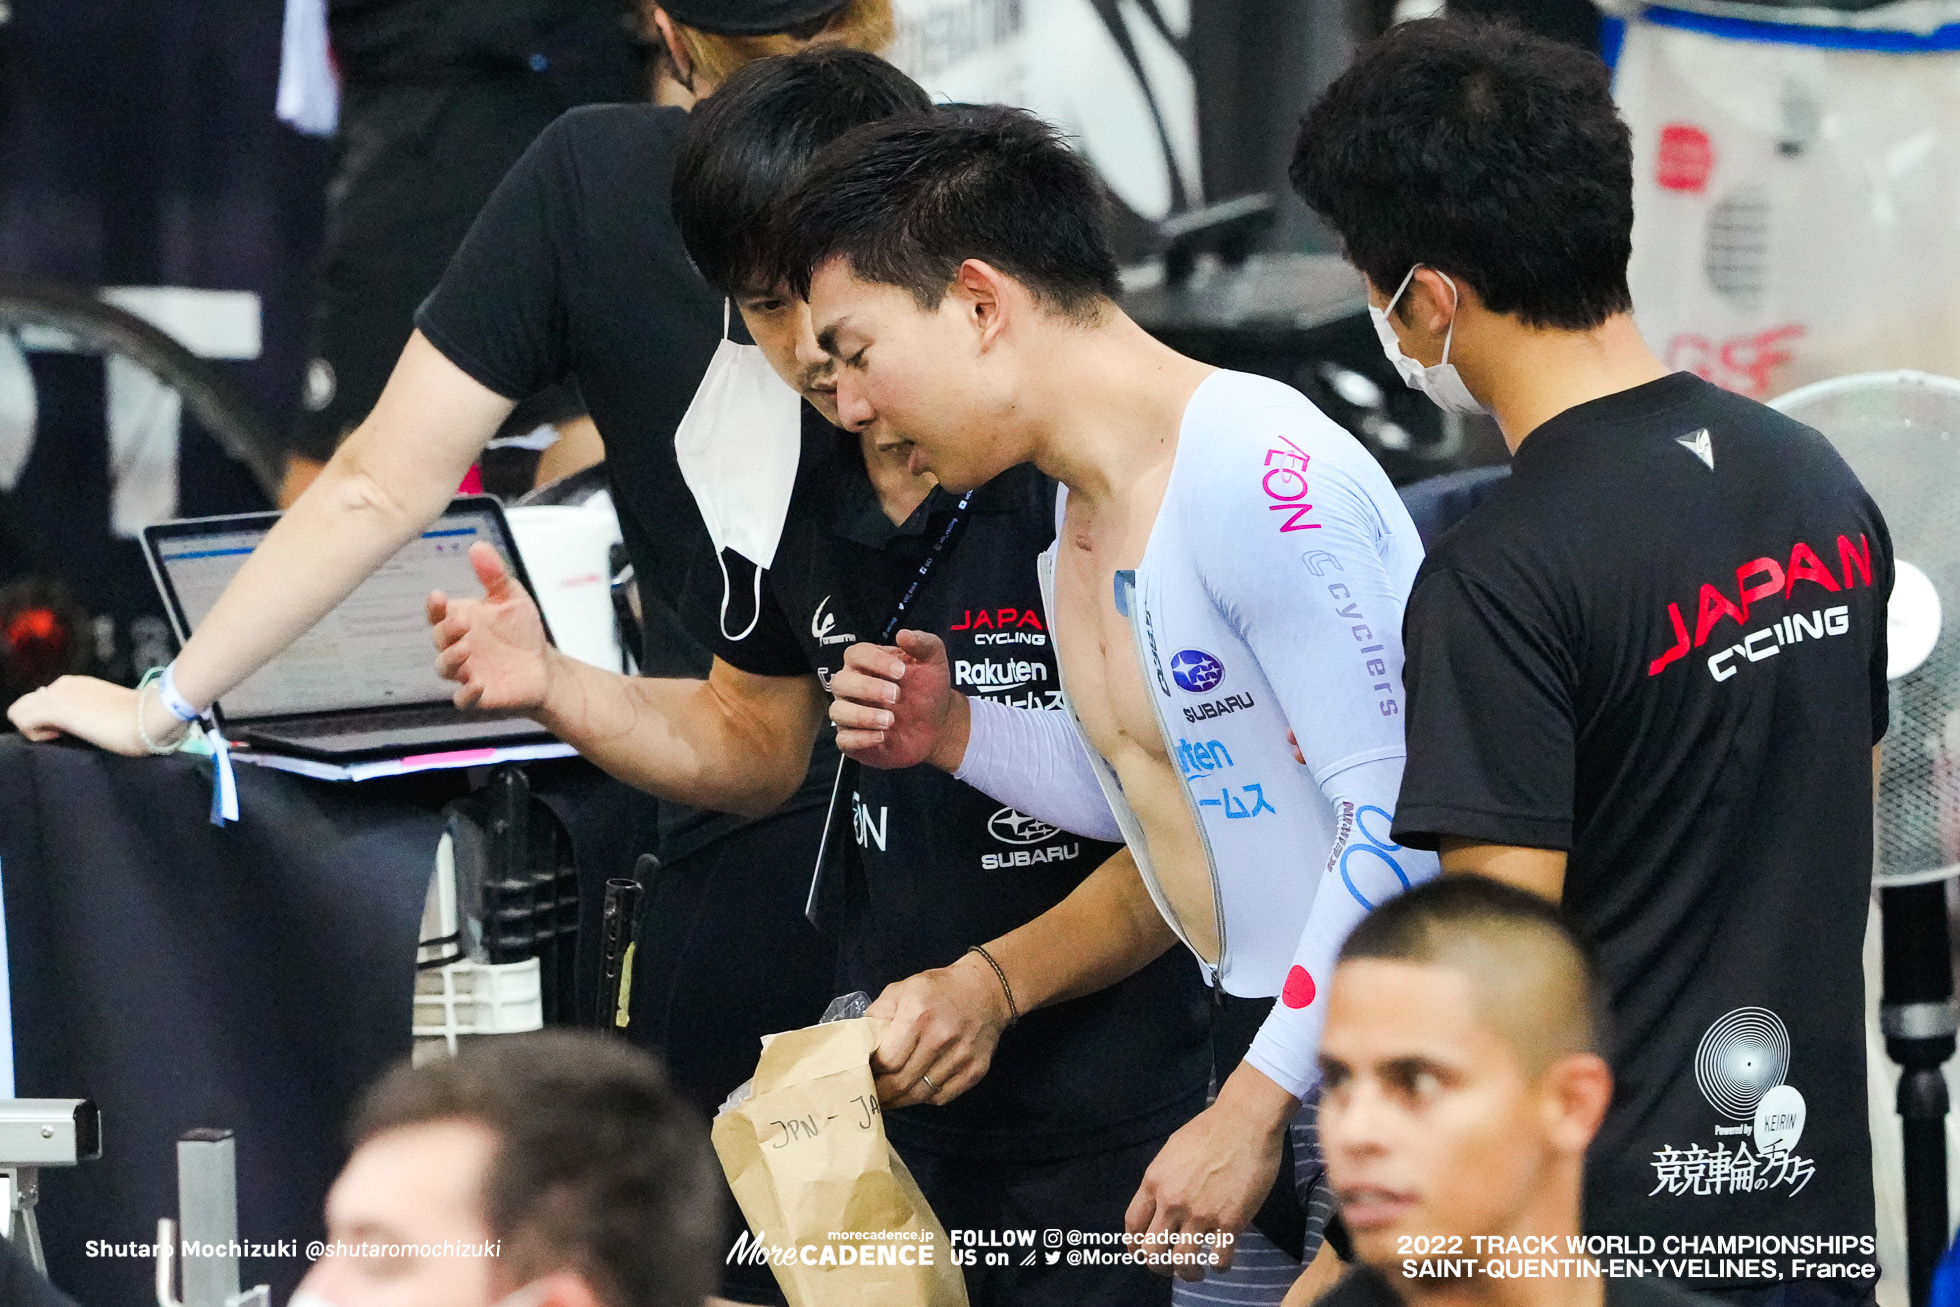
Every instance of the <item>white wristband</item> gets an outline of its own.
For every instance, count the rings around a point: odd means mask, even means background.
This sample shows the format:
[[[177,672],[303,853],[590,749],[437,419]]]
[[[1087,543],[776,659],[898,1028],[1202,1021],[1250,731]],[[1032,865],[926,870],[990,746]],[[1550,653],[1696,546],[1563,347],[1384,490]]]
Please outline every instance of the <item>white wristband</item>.
[[[212,804],[210,814],[212,824],[220,826],[239,820],[239,805],[229,745],[220,732],[213,716],[205,732],[205,740],[210,748],[214,767]],[[182,695],[174,683],[174,664],[165,667],[156,683],[160,702],[180,721],[188,723],[206,718],[209,714],[195,709]]]
[[[177,689],[174,678],[174,663],[165,667],[156,684],[159,698],[164,707],[178,720],[186,723],[196,721],[206,715],[190,705]]]

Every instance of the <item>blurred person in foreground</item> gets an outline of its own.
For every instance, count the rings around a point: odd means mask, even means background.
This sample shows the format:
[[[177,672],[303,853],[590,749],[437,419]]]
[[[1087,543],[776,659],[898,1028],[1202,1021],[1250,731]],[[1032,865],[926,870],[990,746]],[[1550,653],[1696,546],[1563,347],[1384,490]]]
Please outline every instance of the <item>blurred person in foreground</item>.
[[[328,1247],[293,1297],[296,1307],[698,1307],[712,1288],[720,1229],[717,1169],[696,1111],[675,1091],[657,1060],[625,1043],[594,1034],[555,1031],[485,1038],[465,1043],[457,1054],[419,1066],[399,1065],[369,1089],[350,1124],[351,1155],[327,1198]]]
[[[1578,1251],[1585,1153],[1612,1095],[1612,1075],[1603,1057],[1603,997],[1584,951],[1552,905],[1536,895],[1474,874],[1419,885],[1362,920],[1338,956],[1320,1057],[1324,1087],[1319,1129],[1329,1174],[1360,1263],[1318,1301],[1328,1307],[1429,1307],[1443,1303],[1503,1307],[1689,1307],[1709,1301],[1656,1279],[1602,1279],[1596,1263]],[[1315,1300],[1302,1292],[1287,1307]]]

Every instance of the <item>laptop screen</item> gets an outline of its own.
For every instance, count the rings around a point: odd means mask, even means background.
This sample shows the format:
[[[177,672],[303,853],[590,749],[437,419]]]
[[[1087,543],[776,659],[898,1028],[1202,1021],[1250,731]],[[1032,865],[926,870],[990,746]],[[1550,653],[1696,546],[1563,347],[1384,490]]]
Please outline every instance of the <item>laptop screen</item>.
[[[435,588],[457,597],[479,597],[482,592],[466,554],[476,540],[486,540],[513,567],[507,532],[493,504],[480,499],[458,501],[431,527],[397,553],[306,634],[221,699],[220,712],[233,721],[299,714],[449,702],[456,687],[436,674],[432,641],[425,615],[425,596]],[[278,517],[267,515],[175,523],[147,529],[148,544],[180,623],[194,632]]]

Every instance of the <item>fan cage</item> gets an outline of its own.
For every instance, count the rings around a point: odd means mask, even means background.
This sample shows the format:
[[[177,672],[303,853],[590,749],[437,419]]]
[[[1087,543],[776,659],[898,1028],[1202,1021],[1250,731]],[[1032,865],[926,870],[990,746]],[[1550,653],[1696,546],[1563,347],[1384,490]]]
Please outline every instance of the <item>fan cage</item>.
[[[1779,397],[1771,406],[1823,433],[1858,476],[1886,519],[1897,560],[1914,564],[1931,579],[1946,614],[1960,614],[1960,381],[1918,372],[1864,373],[1817,383]],[[1882,886],[1907,886],[1960,875],[1960,636],[1943,635],[1920,667],[1890,682],[1890,724],[1882,752],[1876,812],[1875,877]]]

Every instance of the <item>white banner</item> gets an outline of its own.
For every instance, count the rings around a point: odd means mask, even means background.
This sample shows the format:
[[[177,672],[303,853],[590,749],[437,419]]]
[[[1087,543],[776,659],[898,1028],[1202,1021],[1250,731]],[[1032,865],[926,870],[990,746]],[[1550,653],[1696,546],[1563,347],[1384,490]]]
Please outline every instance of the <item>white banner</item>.
[[[1616,95],[1634,136],[1635,218],[1630,278],[1637,317],[1647,342],[1670,364],[1760,401],[1819,379],[1864,371],[1913,369],[1960,377],[1960,166],[1960,53],[1891,54],[1736,39],[1636,20],[1629,24],[1616,76]]]

